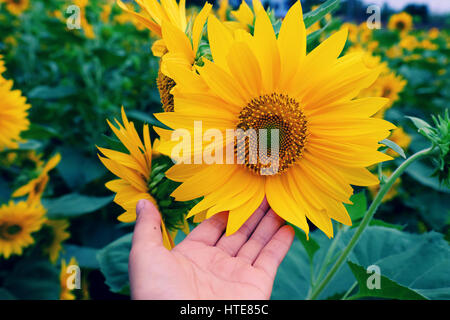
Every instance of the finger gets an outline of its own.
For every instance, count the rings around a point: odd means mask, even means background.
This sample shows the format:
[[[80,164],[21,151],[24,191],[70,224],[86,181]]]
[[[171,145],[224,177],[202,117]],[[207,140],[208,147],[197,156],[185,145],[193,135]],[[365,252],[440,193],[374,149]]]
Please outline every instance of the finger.
[[[223,235],[215,245],[231,256],[235,256],[236,254],[248,239],[266,213],[269,207],[269,206],[267,201],[265,197],[261,204],[255,211],[251,216],[240,228],[240,229],[233,234],[229,236]]]
[[[277,270],[282,261],[286,255],[293,241],[294,237],[294,230],[291,226],[287,225],[281,228],[277,231],[273,237],[263,249],[257,258],[253,266],[264,271],[267,275],[273,279],[275,278]]]
[[[228,212],[221,212],[216,214],[210,218],[204,221],[199,225],[190,233],[187,235],[185,240],[196,241],[201,242],[205,244],[210,246],[214,246],[219,238],[221,237],[224,232],[226,225],[228,216]]]
[[[236,256],[241,258],[247,260],[249,264],[253,264],[255,260],[261,251],[267,244],[274,235],[285,222],[282,218],[280,218],[271,208],[266,215],[265,215],[248,241],[243,245],[239,251]]]
[[[162,246],[161,219],[160,214],[155,206],[148,200],[142,199],[137,203],[136,210],[137,218],[134,230],[132,242],[132,247],[141,246],[145,246],[149,245],[158,246]]]

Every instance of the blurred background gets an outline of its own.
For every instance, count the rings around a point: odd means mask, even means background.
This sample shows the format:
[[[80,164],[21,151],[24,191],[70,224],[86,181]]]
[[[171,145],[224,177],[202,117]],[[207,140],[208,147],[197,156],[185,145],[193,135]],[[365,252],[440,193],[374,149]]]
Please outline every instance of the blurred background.
[[[5,65],[3,76],[29,103],[29,128],[21,134],[22,140],[17,146],[0,149],[0,205],[25,199],[15,191],[35,180],[45,187],[41,199],[48,221],[32,234],[33,243],[25,246],[20,254],[6,255],[0,246],[0,299],[128,299],[127,274],[127,255],[132,224],[119,223],[116,218],[124,211],[113,202],[113,195],[103,185],[114,177],[98,161],[96,146],[118,149],[118,141],[113,138],[106,122],[120,116],[120,106],[124,106],[130,119],[135,122],[140,132],[143,123],[158,124],[152,113],[162,111],[155,80],[160,66],[150,50],[154,36],[134,18],[120,9],[114,1],[104,0],[0,0],[0,54]],[[364,50],[367,54],[368,63],[385,67],[379,81],[360,96],[381,95],[391,98],[392,103],[377,116],[384,117],[398,126],[390,139],[398,144],[408,156],[428,144],[405,116],[416,116],[432,123],[430,114],[442,113],[450,103],[450,1],[409,1],[405,0],[375,1],[342,0],[338,8],[308,29],[308,50],[312,49],[332,33],[343,27],[349,28],[349,39],[344,51]],[[450,207],[449,188],[440,183],[438,177],[430,177],[436,164],[425,161],[413,165],[392,190],[376,217],[379,225],[404,233],[420,235],[433,231],[449,241]],[[67,264],[78,264],[82,269],[81,290],[69,290],[65,286]],[[367,9],[372,3],[380,6],[381,29],[367,28]],[[68,30],[66,23],[72,14],[66,10],[71,4],[81,8],[81,29]],[[274,11],[275,16],[282,18],[294,0],[262,1]],[[274,298],[287,298],[290,293],[281,285],[291,278],[282,270],[275,286]],[[214,2],[214,11],[218,15],[221,8],[229,15],[241,3],[237,0]],[[355,191],[360,206],[365,207],[377,190],[360,188]],[[387,176],[402,160],[400,155],[391,151],[395,160],[381,168],[371,168]],[[301,0],[304,13],[314,9],[325,1]],[[291,251],[284,268],[303,259],[298,250]],[[188,1],[189,12],[195,12],[205,1]],[[62,158],[51,165],[47,165],[58,153]],[[302,298],[302,294],[295,292],[289,298]],[[341,292],[336,283],[334,293]],[[184,236],[179,231],[177,241]]]

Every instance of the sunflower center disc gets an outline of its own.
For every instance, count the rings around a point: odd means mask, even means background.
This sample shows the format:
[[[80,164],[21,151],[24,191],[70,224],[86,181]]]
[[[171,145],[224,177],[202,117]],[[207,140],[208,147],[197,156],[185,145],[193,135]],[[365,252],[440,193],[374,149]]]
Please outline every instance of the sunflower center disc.
[[[158,90],[160,95],[162,105],[165,112],[173,112],[174,110],[174,101],[173,96],[170,92],[170,91],[176,84],[173,79],[170,78],[165,75],[161,72],[161,69],[159,69],[157,79],[156,81]]]
[[[257,136],[248,136],[248,143],[238,140],[235,147],[235,153],[242,152],[245,156],[245,166],[254,173],[261,174],[263,168],[267,169],[271,166],[267,162],[264,155],[276,157],[278,164],[275,172],[265,173],[265,175],[282,173],[284,171],[301,158],[307,139],[307,121],[302,109],[300,103],[286,95],[274,93],[269,95],[263,95],[250,101],[241,111],[239,115],[239,123],[236,128],[246,131],[253,128]],[[267,142],[267,153],[260,152],[260,138]],[[278,143],[278,155],[272,155],[273,143]],[[258,149],[252,154],[256,155],[256,159],[251,157],[250,148],[253,144]],[[270,129],[277,129],[278,133],[278,141],[273,141],[271,136],[276,137],[275,133]],[[267,137],[262,137],[263,133]]]

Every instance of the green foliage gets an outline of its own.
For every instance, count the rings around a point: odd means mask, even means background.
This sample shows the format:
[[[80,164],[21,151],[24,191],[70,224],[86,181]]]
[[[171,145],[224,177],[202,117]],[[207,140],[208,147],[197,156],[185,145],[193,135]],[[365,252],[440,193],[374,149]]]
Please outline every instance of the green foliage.
[[[132,234],[128,234],[113,242],[104,248],[96,255],[102,272],[106,279],[106,283],[110,288],[112,292],[118,293],[127,291],[127,287],[129,287],[128,270],[128,259],[131,247]]]

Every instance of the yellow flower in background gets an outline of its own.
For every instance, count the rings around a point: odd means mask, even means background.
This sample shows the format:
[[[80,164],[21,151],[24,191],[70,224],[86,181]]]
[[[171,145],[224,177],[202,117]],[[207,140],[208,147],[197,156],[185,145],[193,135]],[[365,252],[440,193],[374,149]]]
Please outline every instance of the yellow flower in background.
[[[72,273],[68,272],[68,267],[75,265],[78,266],[78,263],[74,256],[69,261],[68,265],[64,259],[61,260],[60,282],[61,291],[60,292],[60,300],[75,300],[75,296],[72,292],[72,290],[67,287],[67,281],[69,277]]]
[[[412,29],[413,25],[413,21],[412,16],[405,12],[400,12],[402,13],[395,14],[390,17],[388,24],[388,28],[391,30],[396,30],[400,32],[405,33]]]
[[[267,13],[263,10],[256,12],[254,36],[242,30],[233,34],[212,14],[208,21],[208,34],[213,61],[205,61],[204,67],[197,67],[199,73],[177,74],[177,84],[173,91],[175,103],[175,112],[154,114],[158,119],[171,128],[188,130],[193,137],[194,121],[201,121],[204,129],[217,128],[225,137],[227,129],[280,129],[279,167],[273,171],[258,155],[256,162],[250,161],[247,147],[243,164],[176,164],[165,173],[168,178],[183,183],[171,194],[178,202],[204,197],[187,215],[203,215],[206,219],[221,211],[229,211],[226,235],[232,234],[239,229],[266,197],[270,206],[280,217],[309,233],[307,218],[329,237],[334,236],[331,218],[349,226],[352,222],[342,203],[350,203],[349,199],[353,192],[351,185],[377,185],[378,179],[369,172],[366,167],[392,158],[378,151],[378,142],[387,137],[395,126],[385,120],[370,118],[389,101],[383,98],[369,98],[352,100],[362,88],[371,86],[381,70],[366,68],[361,53],[339,57],[347,38],[347,30],[336,32],[311,52],[306,55],[306,31],[303,21],[301,3],[297,2],[286,14],[277,39]],[[154,128],[161,137],[159,152],[170,155],[179,142],[170,141],[171,131]],[[194,148],[191,157],[201,156],[204,150],[222,150],[224,155],[229,146],[219,140]]]
[[[381,96],[389,99],[389,102],[382,108],[378,111],[375,117],[382,118],[386,110],[390,108],[399,98],[399,94],[403,89],[406,85],[407,82],[402,77],[397,75],[393,72],[389,71],[386,72],[386,69],[384,69],[385,72],[369,87],[365,89],[360,92],[359,97]]]
[[[388,202],[389,201],[395,198],[398,194],[398,187],[399,187],[401,183],[401,179],[400,177],[396,179],[396,180],[392,186],[383,198],[382,203]],[[373,198],[374,197],[375,197],[379,191],[381,186],[379,185],[372,185],[374,186],[369,186],[368,188]],[[385,177],[389,177],[392,173],[393,172],[389,170],[385,170],[384,169],[383,174]]]
[[[28,114],[27,110],[32,106],[26,103],[26,98],[22,95],[20,90],[13,90],[13,81],[4,79],[1,74],[5,71],[4,63],[0,54],[0,98],[1,96],[0,105],[0,150],[7,148],[17,148],[20,141],[20,133],[28,129],[29,125],[29,121],[27,118]]]
[[[61,159],[60,153],[53,156],[45,165],[37,168],[38,177],[33,179],[23,186],[19,188],[13,193],[12,197],[20,197],[28,195],[28,202],[33,202],[41,199],[41,197],[49,180],[49,172],[57,166]]]
[[[219,5],[219,7],[216,13],[221,21],[226,21],[227,19],[227,14],[229,7],[229,1],[227,0],[220,0]]]
[[[407,36],[401,38],[400,42],[399,43],[400,48],[402,48],[407,50],[412,51],[420,46],[420,43],[416,37],[411,35],[407,35]]]
[[[440,32],[438,28],[431,28],[428,32],[428,37],[433,40],[439,37]]]
[[[129,122],[126,116],[124,109],[122,107],[122,119],[123,125],[116,120],[117,128],[108,121],[108,123],[114,133],[127,149],[130,153],[124,153],[113,150],[97,147],[104,156],[99,155],[101,162],[115,175],[120,178],[108,182],[105,186],[110,190],[116,193],[114,201],[124,209],[126,212],[119,216],[118,220],[122,222],[134,222],[136,219],[136,208],[137,202],[141,199],[146,199],[157,205],[156,202],[149,192],[149,186],[151,170],[152,149],[148,125],[144,125],[143,132],[144,143],[143,144],[134,126],[133,122]],[[161,225],[163,236],[163,242],[167,249],[171,249],[174,245],[162,218]]]
[[[346,22],[341,25],[341,29],[343,29],[347,28],[348,30],[348,38],[351,42],[355,43],[358,42],[358,33],[359,31],[358,26],[352,23],[350,23]]]
[[[403,51],[400,47],[396,45],[397,46],[393,46],[386,51],[385,53],[387,57],[392,59],[401,57],[403,55]]]
[[[32,233],[40,230],[45,220],[45,210],[40,203],[28,203],[23,201],[16,203],[10,200],[9,204],[3,204],[0,208],[0,255],[7,259],[13,254],[20,255],[23,253],[23,249],[34,243],[34,238],[32,237]]]
[[[429,39],[425,39],[421,41],[419,45],[422,48],[428,50],[437,50],[438,48],[438,46],[430,41]]]
[[[92,26],[88,21],[86,17],[86,8],[88,5],[88,0],[74,0],[74,4],[80,7],[80,23],[86,37],[86,38],[93,39],[95,38],[95,34]]]
[[[394,130],[393,130],[391,135],[388,139],[394,142],[404,150],[406,151],[408,148],[412,140],[411,136],[406,133],[403,129],[402,127],[398,127]],[[397,157],[398,155],[396,152],[389,148],[386,153],[393,157]]]
[[[70,233],[66,231],[69,226],[69,221],[64,219],[58,220],[50,220],[50,219],[46,221],[44,226],[48,227],[47,230],[51,233],[47,236],[46,240],[48,240],[44,248],[44,252],[49,255],[50,261],[55,264],[57,260],[62,249],[62,242],[70,238]]]
[[[4,3],[6,5],[6,9],[11,13],[15,15],[19,15],[29,7],[29,0],[0,0],[0,3]]]

